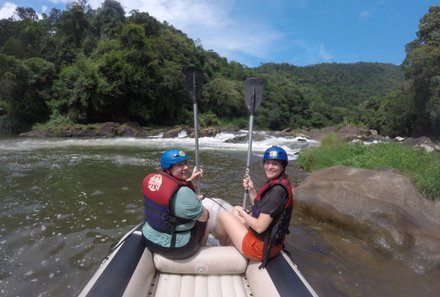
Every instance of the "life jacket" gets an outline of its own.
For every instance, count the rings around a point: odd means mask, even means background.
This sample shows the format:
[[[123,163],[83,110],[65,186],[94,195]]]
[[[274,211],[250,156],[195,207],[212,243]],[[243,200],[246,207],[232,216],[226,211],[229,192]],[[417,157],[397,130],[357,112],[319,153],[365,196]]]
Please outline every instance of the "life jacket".
[[[176,226],[192,221],[190,219],[175,217],[173,205],[174,201],[173,197],[180,187],[185,186],[194,190],[194,187],[191,182],[179,180],[166,172],[158,171],[160,172],[150,174],[145,177],[142,184],[142,188],[144,199],[144,205],[145,221],[155,230],[172,235],[172,247],[174,247],[175,240]]]
[[[260,188],[254,201],[254,204],[252,208],[252,217],[258,218],[260,214],[263,201],[265,198],[265,194],[275,186],[282,186],[286,193],[284,206],[282,210],[273,215],[273,221],[265,231],[260,234],[251,228],[250,229],[257,238],[264,241],[263,250],[263,259],[260,269],[266,266],[269,260],[270,251],[274,245],[279,245],[284,244],[285,235],[289,233],[289,228],[294,201],[293,194],[293,186],[284,176],[277,179],[269,181]]]

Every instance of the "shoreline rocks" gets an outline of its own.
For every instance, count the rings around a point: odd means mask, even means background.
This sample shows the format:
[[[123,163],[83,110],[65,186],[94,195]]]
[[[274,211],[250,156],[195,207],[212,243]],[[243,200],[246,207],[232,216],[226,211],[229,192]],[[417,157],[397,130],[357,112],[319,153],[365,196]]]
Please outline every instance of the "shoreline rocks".
[[[178,125],[170,127],[143,127],[134,122],[121,123],[113,122],[100,123],[84,125],[61,126],[48,128],[36,129],[19,134],[20,137],[33,137],[37,138],[56,137],[67,138],[71,137],[76,138],[92,138],[133,137],[139,138],[152,137],[172,138],[175,137],[187,137],[194,138],[194,128],[187,125]],[[393,139],[386,136],[381,136],[376,131],[363,126],[347,126],[342,128],[332,127],[328,127],[320,129],[313,129],[309,131],[294,131],[290,129],[286,129],[281,131],[270,131],[263,133],[257,130],[253,134],[253,141],[260,141],[266,139],[266,135],[270,135],[275,137],[298,138],[298,141],[305,141],[310,140],[321,141],[322,138],[331,133],[335,133],[338,139],[344,142],[367,143],[390,142],[395,142],[421,149],[428,152],[440,151],[440,143],[435,143],[428,137],[424,136],[416,138],[408,137],[397,137]],[[214,137],[218,134],[225,131],[239,131],[239,127],[226,127],[214,126],[199,129],[199,137]],[[248,141],[248,135],[234,137],[226,141],[232,143],[244,143]]]
[[[170,127],[161,127],[157,128],[147,127],[143,127],[134,122],[129,122],[121,124],[116,122],[107,122],[103,123],[100,123],[85,125],[62,126],[39,129],[34,129],[30,131],[21,133],[18,135],[21,137],[34,137],[38,138],[55,137],[70,138],[68,137],[79,138],[94,138],[102,137],[106,138],[119,137],[137,137],[141,138],[145,137],[160,136],[166,138],[179,137],[179,134],[185,131],[189,137],[194,137],[194,129],[189,126],[182,125]],[[223,131],[223,129],[219,127],[210,127],[200,129],[199,134],[200,137],[207,137],[214,136]]]
[[[298,211],[304,212],[318,220],[329,223],[358,237],[378,251],[389,255],[395,259],[402,262],[419,274],[429,273],[440,269],[440,257],[438,253],[440,249],[440,203],[426,200],[412,184],[409,179],[393,169],[368,170],[341,166],[335,166],[316,171],[307,176],[295,190],[295,196],[298,203]]]

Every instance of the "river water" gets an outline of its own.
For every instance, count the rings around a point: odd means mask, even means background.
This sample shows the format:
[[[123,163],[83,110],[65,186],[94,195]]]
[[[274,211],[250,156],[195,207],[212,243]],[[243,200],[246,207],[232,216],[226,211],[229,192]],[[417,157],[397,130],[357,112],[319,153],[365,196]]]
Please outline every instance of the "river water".
[[[147,139],[122,138],[108,139],[38,139],[6,138],[0,139],[0,252],[1,259],[0,276],[0,296],[76,296],[107,254],[111,245],[135,225],[143,220],[141,183],[144,176],[159,167],[158,159],[165,149],[176,147],[186,150],[191,157],[190,164],[194,164],[194,140],[182,136],[174,139],[151,138]],[[440,289],[439,275],[417,275],[401,264],[365,245],[358,237],[311,219],[305,214],[295,212],[287,245],[293,260],[320,296],[437,296]],[[243,196],[241,181],[245,169],[248,144],[229,144],[222,141],[233,136],[224,132],[216,138],[200,138],[200,161],[205,173],[201,183],[201,193],[208,197],[218,197],[239,205]],[[262,152],[271,144],[282,145],[288,152],[290,159],[295,159],[298,151],[315,143],[303,139],[271,138],[261,142],[254,142],[251,163],[251,174],[258,186],[263,182],[261,159]],[[289,173],[294,176],[293,168],[289,166]]]

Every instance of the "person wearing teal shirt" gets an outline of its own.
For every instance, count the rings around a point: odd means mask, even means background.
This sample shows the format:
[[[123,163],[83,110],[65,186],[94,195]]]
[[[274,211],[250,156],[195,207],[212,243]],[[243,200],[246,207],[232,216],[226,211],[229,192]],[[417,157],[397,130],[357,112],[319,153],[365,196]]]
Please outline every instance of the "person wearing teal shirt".
[[[149,174],[143,179],[142,187],[144,198],[145,222],[142,229],[144,243],[151,251],[173,259],[180,259],[189,257],[197,252],[201,246],[205,245],[208,234],[207,224],[209,216],[208,210],[203,207],[201,199],[194,191],[192,180],[202,178],[202,169],[194,168],[191,177],[186,153],[178,149],[172,149],[164,152],[160,160],[161,168],[159,172]]]

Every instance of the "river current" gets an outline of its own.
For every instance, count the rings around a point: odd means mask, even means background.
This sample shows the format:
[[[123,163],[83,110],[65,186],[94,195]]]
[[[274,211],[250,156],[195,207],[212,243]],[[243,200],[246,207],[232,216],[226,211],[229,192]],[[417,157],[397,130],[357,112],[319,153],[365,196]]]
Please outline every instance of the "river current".
[[[194,140],[183,136],[172,139],[153,138],[147,139],[124,138],[104,139],[44,139],[0,138],[0,254],[2,263],[0,269],[0,296],[76,296],[94,272],[113,244],[125,233],[143,220],[141,182],[145,175],[158,169],[160,155],[166,149],[176,147],[186,150],[190,156],[190,166],[194,164]],[[295,208],[287,248],[293,260],[320,296],[435,296],[440,290],[438,275],[417,275],[385,255],[380,255],[357,238],[333,227],[310,219],[305,214],[295,213]],[[218,197],[239,205],[243,196],[241,180],[246,168],[247,144],[231,144],[223,141],[234,136],[224,133],[214,138],[200,138],[200,163],[204,171],[204,176],[201,182],[201,193],[208,197]],[[263,183],[261,160],[262,151],[273,144],[282,145],[287,151],[291,160],[295,160],[298,151],[316,143],[297,138],[281,138],[269,137],[266,141],[252,143],[251,174],[257,186]],[[294,172],[290,164],[288,171],[292,176]]]

